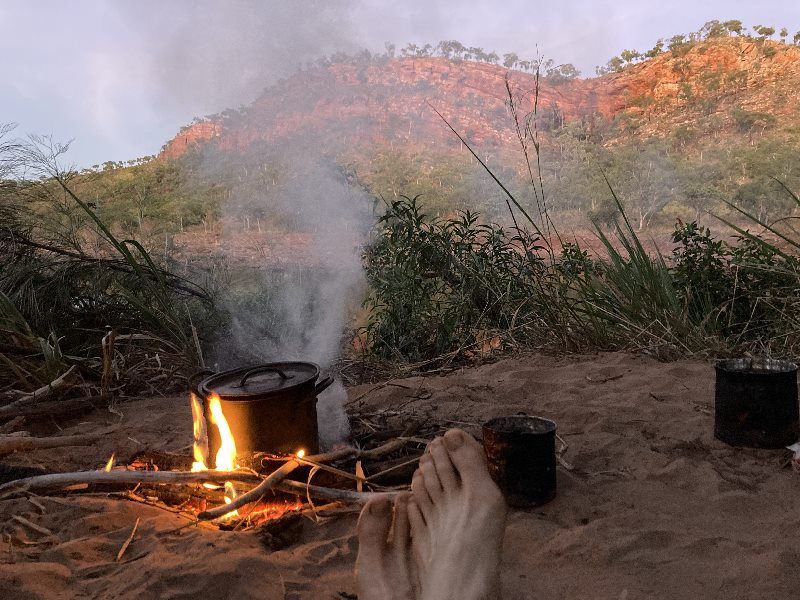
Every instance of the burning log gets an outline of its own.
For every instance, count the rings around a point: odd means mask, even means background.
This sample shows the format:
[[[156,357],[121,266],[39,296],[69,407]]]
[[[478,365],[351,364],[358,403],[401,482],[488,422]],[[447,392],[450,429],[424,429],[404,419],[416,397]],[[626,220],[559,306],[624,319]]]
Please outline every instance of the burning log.
[[[259,500],[270,490],[277,484],[284,480],[292,471],[299,467],[301,463],[297,460],[292,459],[288,461],[281,467],[272,473],[257,486],[250,491],[232,500],[228,503],[202,512],[198,514],[198,520],[210,520],[222,517],[246,505]]]
[[[215,508],[204,511],[197,516],[201,520],[208,520],[220,518],[250,503],[257,501],[276,485],[281,483],[287,476],[304,462],[313,463],[325,463],[352,458],[374,458],[393,452],[402,448],[405,442],[399,439],[394,439],[372,450],[362,451],[352,448],[347,448],[325,454],[314,455],[304,458],[300,455],[287,461],[284,465],[270,475],[255,488],[249,492]],[[345,499],[353,500],[352,495],[346,498],[327,495],[323,497],[334,500]],[[312,486],[304,486],[306,490]],[[369,493],[366,497],[372,497]]]

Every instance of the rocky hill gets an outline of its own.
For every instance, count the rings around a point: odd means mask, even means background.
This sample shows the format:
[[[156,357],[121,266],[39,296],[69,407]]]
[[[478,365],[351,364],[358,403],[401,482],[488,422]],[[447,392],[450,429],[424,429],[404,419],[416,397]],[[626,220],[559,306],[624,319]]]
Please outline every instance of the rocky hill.
[[[486,63],[427,57],[361,60],[304,70],[268,89],[250,105],[238,111],[229,110],[186,127],[163,148],[162,156],[179,157],[191,146],[212,144],[223,150],[243,150],[263,141],[269,143],[306,138],[333,155],[351,148],[366,149],[377,144],[445,149],[458,148],[460,144],[428,105],[436,107],[466,138],[481,148],[509,147],[517,143],[507,110],[508,86],[520,97],[523,110],[532,110],[536,76]],[[770,128],[777,136],[800,125],[800,48],[779,42],[742,37],[723,37],[704,40],[678,52],[669,51],[618,72],[588,79],[541,79],[538,94],[538,127],[546,132],[575,121],[584,123],[589,131],[602,126],[604,146],[627,140],[681,135],[688,139],[710,135],[739,137],[743,141]]]

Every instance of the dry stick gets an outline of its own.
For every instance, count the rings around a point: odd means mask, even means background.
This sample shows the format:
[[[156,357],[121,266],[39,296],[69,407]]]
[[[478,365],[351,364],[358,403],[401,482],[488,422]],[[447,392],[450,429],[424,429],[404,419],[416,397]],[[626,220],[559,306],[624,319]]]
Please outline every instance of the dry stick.
[[[125,552],[132,541],[134,537],[138,527],[140,520],[138,516],[129,536],[125,541],[119,551],[116,557],[116,562],[119,562],[122,558]]]
[[[52,382],[30,393],[7,405],[0,408],[0,414],[7,412],[11,412],[12,410],[21,406],[26,405],[49,396],[56,390],[63,386],[67,377],[75,370],[75,365],[72,365],[66,372]]]
[[[368,477],[366,480],[369,484],[373,482],[385,475],[401,468],[406,467],[419,461],[421,455],[386,469]]]
[[[105,433],[88,434],[40,438],[19,436],[15,435],[0,436],[0,456],[21,450],[30,450],[45,449],[66,446],[71,446],[90,445],[107,434]]]
[[[209,520],[219,518],[250,503],[258,501],[270,490],[285,479],[290,473],[300,466],[300,460],[292,459],[271,474],[252,490],[234,499],[229,503],[201,512],[198,516],[198,520]],[[375,457],[390,453],[402,448],[405,442],[398,440],[392,440],[378,447],[367,451],[360,451],[354,448],[348,448],[323,454],[309,456],[304,459],[312,463],[326,463],[353,457],[366,458]]]
[[[371,499],[376,498],[384,498],[393,499],[403,492],[361,492],[331,488],[322,487],[289,480],[285,480],[277,484],[275,488],[281,491],[296,494],[306,494],[326,500],[345,501],[364,504]]]
[[[366,481],[365,477],[359,476],[357,472],[355,475],[346,471],[330,466],[326,464],[313,461],[303,458],[297,458],[298,462],[313,467],[338,475],[346,479],[355,480],[360,484]],[[360,464],[360,460],[357,464]]]
[[[84,471],[82,472],[58,473],[42,475],[21,479],[0,485],[0,497],[31,491],[43,491],[62,488],[79,484],[183,484],[208,482],[213,483],[223,483],[227,481],[238,481],[250,483],[262,482],[262,478],[249,472],[227,471],[180,472],[166,471]]]
[[[38,525],[18,515],[14,515],[12,519],[29,528],[35,531],[44,535],[53,535],[53,533],[48,529]]]

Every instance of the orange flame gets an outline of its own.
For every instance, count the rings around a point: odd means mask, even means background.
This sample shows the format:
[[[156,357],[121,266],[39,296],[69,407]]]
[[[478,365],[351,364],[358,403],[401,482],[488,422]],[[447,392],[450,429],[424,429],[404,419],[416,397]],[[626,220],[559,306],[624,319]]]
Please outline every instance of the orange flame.
[[[114,462],[115,455],[113,452],[112,454],[105,466],[104,469],[105,472],[110,472],[113,466]]]
[[[212,393],[208,398],[208,403],[211,424],[217,427],[220,438],[220,446],[216,454],[214,468],[221,471],[232,471],[236,469],[236,446],[232,432],[222,410],[220,396]],[[199,399],[195,394],[191,394],[191,405],[192,409],[194,442],[193,449],[194,460],[191,471],[196,472],[208,470],[205,460],[207,442],[203,409]],[[224,485],[225,493],[224,500],[226,504],[230,504],[236,497],[236,491],[232,482],[228,481]],[[230,518],[239,516],[238,511],[233,511],[223,518]],[[211,489],[218,487],[205,482],[204,486]]]
[[[305,456],[305,451],[304,449],[300,449],[296,454],[297,457],[301,459]]]
[[[216,425],[220,435],[220,446],[216,454],[215,461],[215,470],[232,471],[236,468],[236,447],[234,437],[222,410],[220,398],[216,393],[209,396],[209,407],[212,424]]]
[[[193,423],[193,453],[194,461],[192,465],[192,472],[198,472],[206,470],[205,459],[207,444],[206,425],[202,405],[198,397],[193,392],[190,397]]]

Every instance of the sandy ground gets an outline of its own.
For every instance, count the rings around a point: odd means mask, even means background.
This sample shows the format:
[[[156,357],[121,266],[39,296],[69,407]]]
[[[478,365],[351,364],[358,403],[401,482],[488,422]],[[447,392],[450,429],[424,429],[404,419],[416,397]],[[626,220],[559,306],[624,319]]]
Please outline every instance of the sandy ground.
[[[559,468],[559,494],[551,504],[529,511],[511,511],[503,555],[503,598],[592,599],[790,599],[800,595],[800,475],[781,467],[786,451],[732,449],[713,439],[713,369],[701,362],[659,363],[642,356],[606,355],[560,358],[533,356],[511,359],[439,377],[411,378],[402,382],[405,387],[362,386],[349,390],[351,400],[365,393],[362,410],[403,406],[402,410],[465,423],[478,423],[490,417],[522,411],[555,419],[568,448],[564,456],[574,469]],[[334,518],[319,524],[303,520],[297,542],[279,551],[270,551],[255,534],[179,529],[186,521],[160,510],[120,500],[74,497],[40,498],[44,514],[26,499],[1,501],[0,598],[353,598],[355,590],[352,569],[356,554],[355,515]],[[113,451],[122,457],[144,447],[178,451],[190,442],[189,410],[184,398],[135,401],[123,405],[122,429],[95,446],[13,457],[15,463],[65,468],[99,468]],[[59,424],[70,433],[120,421],[115,415],[100,411],[77,422]],[[120,564],[113,560],[139,516],[139,530]],[[42,535],[9,519],[17,514],[53,532]]]

